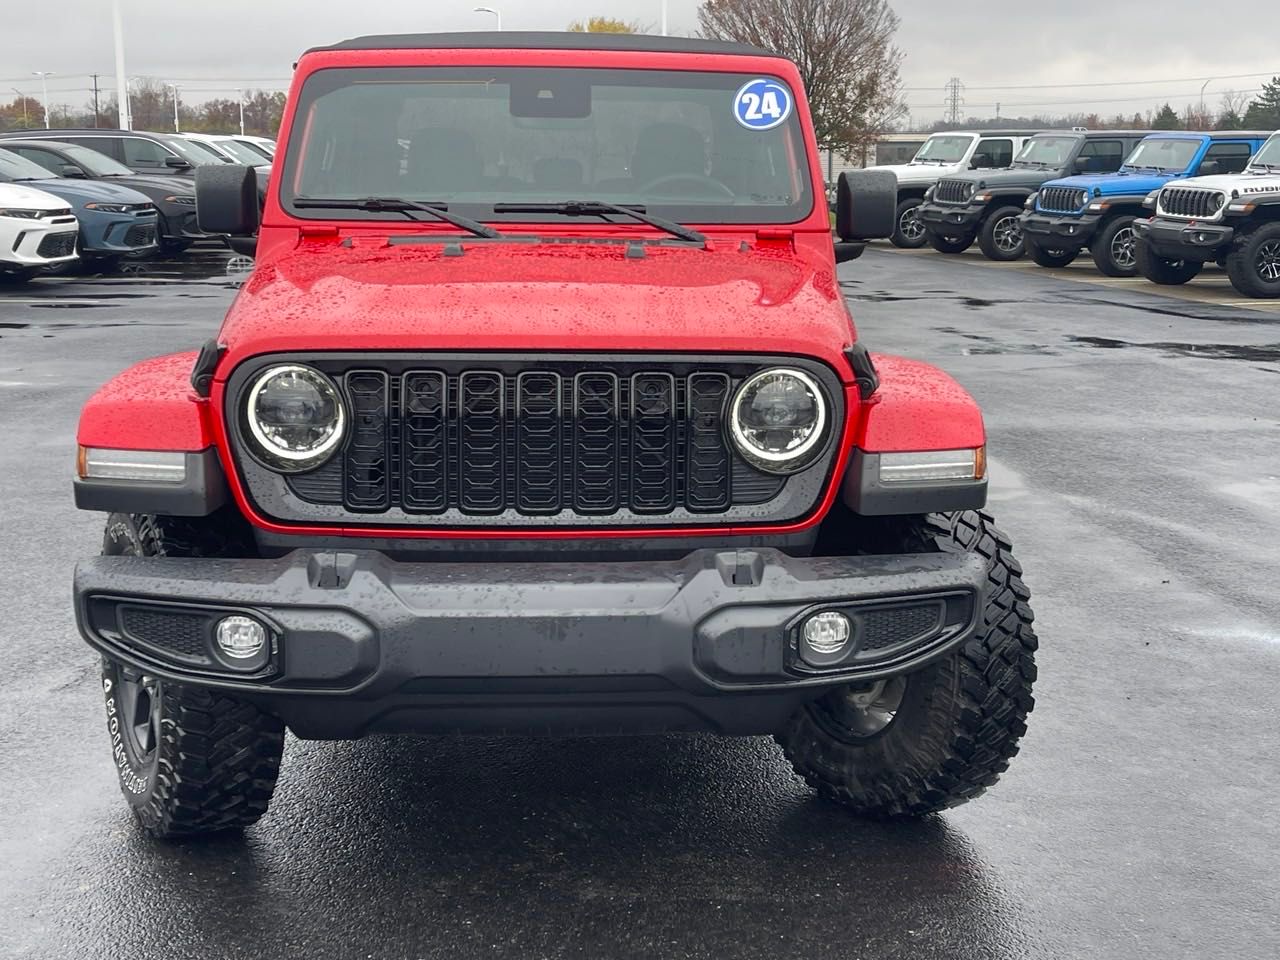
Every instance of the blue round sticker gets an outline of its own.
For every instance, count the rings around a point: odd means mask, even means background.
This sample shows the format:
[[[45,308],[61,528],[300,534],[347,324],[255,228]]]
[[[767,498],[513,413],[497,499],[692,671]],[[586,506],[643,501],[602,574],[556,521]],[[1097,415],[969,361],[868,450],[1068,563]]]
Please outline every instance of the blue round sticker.
[[[737,121],[746,128],[754,130],[767,130],[779,126],[789,117],[792,107],[792,101],[789,89],[779,81],[766,78],[757,78],[743,85],[737,93],[734,102],[734,110]]]

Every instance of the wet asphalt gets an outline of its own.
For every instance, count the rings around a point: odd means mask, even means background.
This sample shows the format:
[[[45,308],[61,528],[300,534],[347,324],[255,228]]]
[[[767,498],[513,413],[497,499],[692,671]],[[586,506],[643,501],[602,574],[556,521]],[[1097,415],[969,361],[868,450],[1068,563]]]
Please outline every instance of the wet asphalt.
[[[864,340],[876,350],[911,354],[944,366],[984,404],[990,432],[994,510],[1026,568],[1042,642],[1037,702],[1023,750],[1000,785],[978,802],[915,824],[864,823],[813,797],[769,741],[704,737],[590,740],[371,740],[349,744],[290,742],[272,812],[245,836],[161,846],[143,839],[124,809],[110,761],[94,658],[76,635],[69,599],[71,565],[100,546],[102,517],[75,511],[70,494],[77,408],[97,385],[137,358],[195,346],[212,334],[236,287],[224,253],[208,250],[122,278],[41,282],[0,291],[0,584],[0,856],[0,957],[47,958],[721,958],[1274,958],[1280,951],[1280,709],[1280,455],[1280,312],[1154,296],[1139,286],[1101,288],[1048,272],[876,250],[839,270]]]

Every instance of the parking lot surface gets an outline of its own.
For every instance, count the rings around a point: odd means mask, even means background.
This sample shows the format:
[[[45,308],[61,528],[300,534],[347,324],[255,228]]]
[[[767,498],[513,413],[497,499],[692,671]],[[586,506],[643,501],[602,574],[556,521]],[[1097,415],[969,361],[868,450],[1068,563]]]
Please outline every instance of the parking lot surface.
[[[245,266],[209,249],[182,265],[151,264],[134,276],[73,282],[45,280],[0,295],[0,477],[5,478],[0,644],[9,664],[0,676],[0,956],[49,958],[778,957],[835,958],[1275,958],[1280,936],[1276,894],[1280,869],[1277,567],[1280,560],[1280,311],[1238,303],[1232,291],[1154,296],[1146,284],[1105,284],[1056,272],[876,248],[839,271],[864,341],[877,351],[915,355],[945,367],[983,403],[990,433],[994,514],[1014,538],[1038,614],[1040,681],[1025,747],[1002,782],[982,800],[923,822],[886,825],[859,821],[812,795],[769,741],[706,738],[371,740],[350,744],[290,742],[272,812],[245,836],[162,846],[141,837],[117,793],[93,654],[77,637],[69,601],[71,565],[100,546],[102,517],[74,511],[70,495],[77,408],[96,386],[136,359],[195,346],[213,334]]]

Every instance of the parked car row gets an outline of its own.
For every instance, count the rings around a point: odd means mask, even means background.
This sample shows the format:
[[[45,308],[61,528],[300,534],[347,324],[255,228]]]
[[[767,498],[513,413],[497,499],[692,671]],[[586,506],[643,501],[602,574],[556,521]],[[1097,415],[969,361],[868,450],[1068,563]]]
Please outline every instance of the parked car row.
[[[260,195],[264,195],[275,143],[263,138],[164,134],[117,130],[37,130],[0,133],[0,283],[26,281],[41,273],[66,273],[81,265],[108,271],[122,259],[179,254],[205,235],[197,226],[194,176],[197,168],[232,163],[249,165],[255,169]]]
[[[932,136],[909,164],[889,168],[898,178],[897,227],[891,242],[907,249],[928,245],[940,253],[959,254],[977,242],[986,258],[1007,262],[1028,255],[1041,267],[1064,267],[1087,250],[1100,272],[1113,278],[1142,275],[1158,284],[1186,283],[1208,262],[1220,262],[1238,291],[1250,297],[1280,297],[1280,134],[1250,131],[1191,132],[1073,131],[950,133]]]

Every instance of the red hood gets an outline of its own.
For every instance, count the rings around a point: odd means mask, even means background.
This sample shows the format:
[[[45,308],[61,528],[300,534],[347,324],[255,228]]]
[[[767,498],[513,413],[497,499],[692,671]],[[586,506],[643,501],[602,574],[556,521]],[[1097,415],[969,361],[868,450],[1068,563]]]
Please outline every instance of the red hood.
[[[745,352],[805,355],[823,359],[848,380],[849,372],[841,350],[855,338],[852,324],[837,287],[825,238],[798,236],[795,250],[788,242],[751,243],[744,251],[738,239],[716,238],[704,249],[650,245],[643,258],[627,258],[625,244],[590,242],[469,243],[462,256],[446,256],[443,243],[385,245],[384,240],[357,239],[353,248],[333,241],[311,241],[259,265],[232,307],[219,338],[230,348],[220,379],[244,358],[261,353],[313,350],[374,351],[412,350]]]

